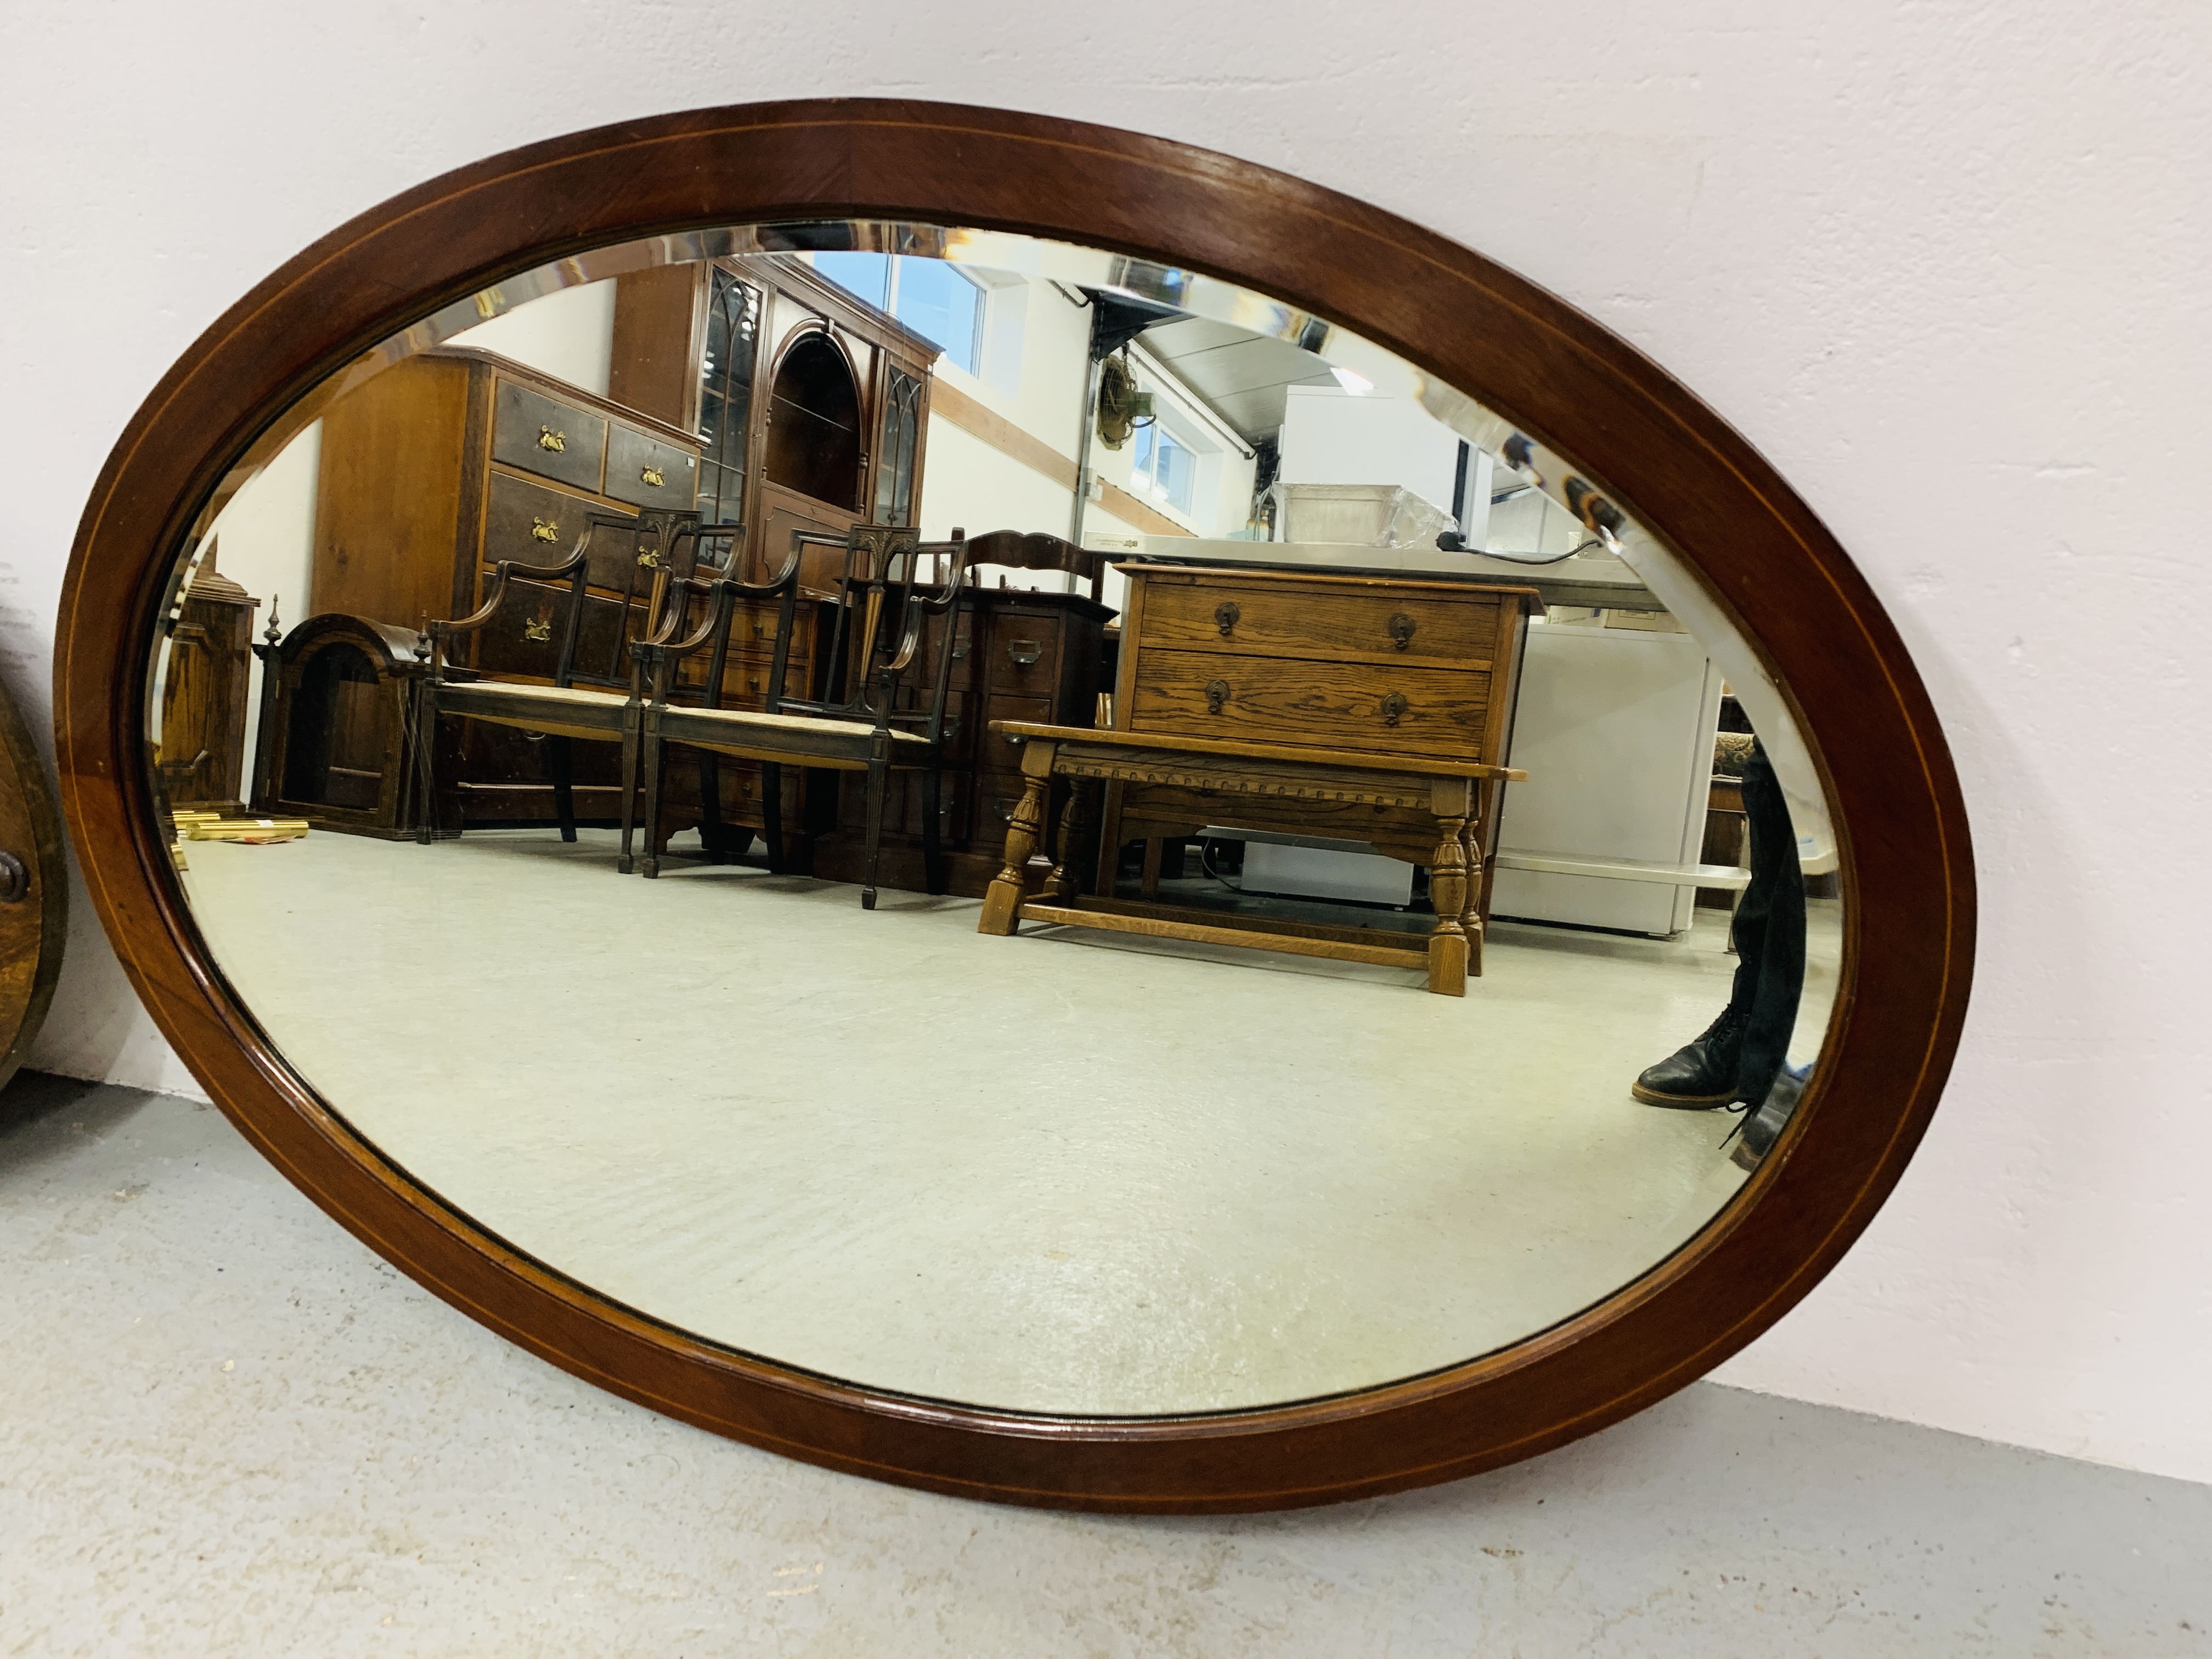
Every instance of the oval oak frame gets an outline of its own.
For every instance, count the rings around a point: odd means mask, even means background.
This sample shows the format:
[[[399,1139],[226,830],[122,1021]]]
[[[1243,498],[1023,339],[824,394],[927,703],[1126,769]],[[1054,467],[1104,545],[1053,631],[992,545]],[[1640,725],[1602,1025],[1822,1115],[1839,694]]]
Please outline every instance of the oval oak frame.
[[[905,100],[816,100],[664,114],[538,143],[445,174],[360,216],[298,255],[223,314],[161,379],[108,457],[80,525],[59,613],[55,695],[59,776],[94,906],[155,1021],[241,1132],[292,1182],[368,1246],[490,1329],[584,1379],[687,1422],[826,1467],[980,1499],[1109,1511],[1237,1511],[1357,1498],[1462,1476],[1540,1453],[1629,1415],[1692,1380],[1771,1326],[1835,1264],[1890,1192],[1929,1121],[1959,1038],[1973,959],[1974,885],[1964,802],[1931,703],[1893,627],[1836,541],[1751,446],[1670,377],[1590,319],[1483,258],[1393,215],[1266,168],[1176,143],[1056,118]],[[1030,1417],[879,1394],[717,1347],[605,1300],[507,1245],[386,1163],[293,1073],[210,961],[160,841],[143,762],[145,672],[167,572],[198,506],[252,438],[320,379],[423,314],[513,274],[595,246],[665,232],[761,221],[847,217],[969,225],[1108,247],[1227,278],[1338,321],[1460,388],[1569,455],[1688,561],[1772,666],[1824,770],[1838,822],[1847,910],[1843,977],[1820,1075],[1787,1133],[1735,1202],[1675,1254],[1601,1303],[1519,1344],[1458,1366],[1346,1397],[1215,1416],[1091,1420]]]

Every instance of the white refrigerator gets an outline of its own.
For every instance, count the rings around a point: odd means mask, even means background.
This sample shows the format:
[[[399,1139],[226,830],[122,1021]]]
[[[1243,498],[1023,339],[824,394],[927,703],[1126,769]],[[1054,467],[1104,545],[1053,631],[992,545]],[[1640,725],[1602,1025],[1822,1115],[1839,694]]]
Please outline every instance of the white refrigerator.
[[[1689,633],[1537,621],[1529,629],[1508,763],[1529,772],[1529,781],[1505,785],[1498,844],[1500,850],[1677,865],[1699,861],[1722,686],[1718,668]],[[1499,868],[1490,906],[1492,916],[1542,921],[1657,935],[1672,934],[1690,926],[1695,889],[1670,884]]]

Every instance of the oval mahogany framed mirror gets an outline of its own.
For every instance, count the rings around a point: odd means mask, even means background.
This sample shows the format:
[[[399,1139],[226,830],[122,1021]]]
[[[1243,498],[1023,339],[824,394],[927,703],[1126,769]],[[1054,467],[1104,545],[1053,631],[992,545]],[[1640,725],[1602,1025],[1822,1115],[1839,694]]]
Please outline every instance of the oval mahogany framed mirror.
[[[1107,1510],[1241,1510],[1338,1501],[1461,1477],[1561,1445],[1681,1388],[1771,1326],[1835,1264],[1893,1188],[1936,1104],[1967,1001],[1975,914],[1968,829],[1942,731],[1899,635],[1835,539],[1745,439],[1626,343],[1481,256],[1393,216],[1263,167],[1152,138],[1040,117],[915,102],[818,101],[664,115],[532,145],[436,179],[334,230],[238,301],[164,377],[115,446],[82,519],[58,621],[58,770],[94,906],[149,1011],[241,1133],[340,1224],[454,1307],[581,1378],[690,1423],[830,1468],[982,1499]]]

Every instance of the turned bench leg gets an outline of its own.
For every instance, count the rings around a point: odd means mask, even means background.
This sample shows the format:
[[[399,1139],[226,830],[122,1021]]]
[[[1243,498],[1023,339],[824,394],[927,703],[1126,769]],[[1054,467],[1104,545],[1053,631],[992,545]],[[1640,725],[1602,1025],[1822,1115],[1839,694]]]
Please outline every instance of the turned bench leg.
[[[1101,787],[1097,780],[1075,778],[1061,814],[1054,864],[1042,889],[1043,896],[1055,902],[1067,902],[1078,896],[1083,856],[1089,849],[1098,820],[1098,797]]]
[[[1438,822],[1438,839],[1430,871],[1430,896],[1437,920],[1427,946],[1427,989],[1433,994],[1465,996],[1471,945],[1464,919],[1472,897],[1466,832],[1471,804],[1466,780],[1435,779],[1431,785],[1431,809]]]
[[[1008,827],[1003,867],[988,888],[977,929],[980,933],[1006,936],[1015,933],[1025,891],[1025,872],[1042,834],[1056,745],[1050,742],[1026,742],[1021,763],[1026,786]]]
[[[1486,928],[1483,918],[1486,908],[1486,863],[1481,845],[1480,818],[1470,817],[1462,830],[1462,839],[1467,852],[1467,895],[1462,915],[1462,928],[1468,940],[1468,972],[1478,978],[1482,975],[1482,957]]]

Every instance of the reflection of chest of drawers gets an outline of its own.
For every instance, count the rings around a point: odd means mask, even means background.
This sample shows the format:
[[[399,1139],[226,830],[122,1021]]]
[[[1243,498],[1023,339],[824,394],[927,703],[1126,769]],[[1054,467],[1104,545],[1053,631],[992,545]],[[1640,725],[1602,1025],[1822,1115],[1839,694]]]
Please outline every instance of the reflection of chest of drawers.
[[[951,675],[947,705],[948,765],[941,781],[938,811],[951,893],[980,896],[1000,866],[1006,829],[1023,790],[1020,746],[990,736],[989,721],[1015,720],[1091,727],[1103,684],[1101,667],[1104,625],[1115,613],[1083,596],[977,587],[964,596],[953,617]],[[890,781],[879,884],[921,891],[925,788],[919,774],[894,773]],[[857,880],[861,866],[866,802],[864,774],[841,773],[836,830],[816,848],[815,872],[833,879]],[[926,669],[902,695],[924,705],[942,640],[940,620],[927,632],[919,656]]]
[[[1139,565],[1125,568],[1130,584],[1115,703],[1116,731],[1497,765],[1506,752],[1528,611],[1539,603],[1534,589],[1443,580],[1308,574],[1255,569]],[[1168,783],[1119,782],[1108,792],[1099,890],[1109,893],[1120,847],[1129,842],[1186,836],[1211,823],[1361,842],[1421,862],[1435,837],[1428,812],[1348,801],[1256,794],[1228,801]],[[1479,811],[1485,857],[1494,850],[1496,781],[1483,784]]]
[[[502,559],[551,564],[574,549],[591,513],[632,514],[640,507],[690,508],[696,497],[699,442],[692,435],[487,352],[447,347],[391,367],[334,403],[322,418],[310,613],[344,613],[405,629],[474,611],[492,566]],[[471,822],[550,818],[553,811],[542,741],[489,722],[460,721],[445,737],[455,748],[439,774],[460,793],[460,810]],[[625,674],[624,633],[635,633],[653,577],[629,546],[608,538],[594,550],[575,665],[590,675]],[[513,598],[514,617],[476,635],[470,666],[496,677],[550,682],[558,647],[558,595],[522,584]],[[618,753],[614,744],[579,744],[574,753],[578,811],[585,818],[613,818],[618,813]]]

